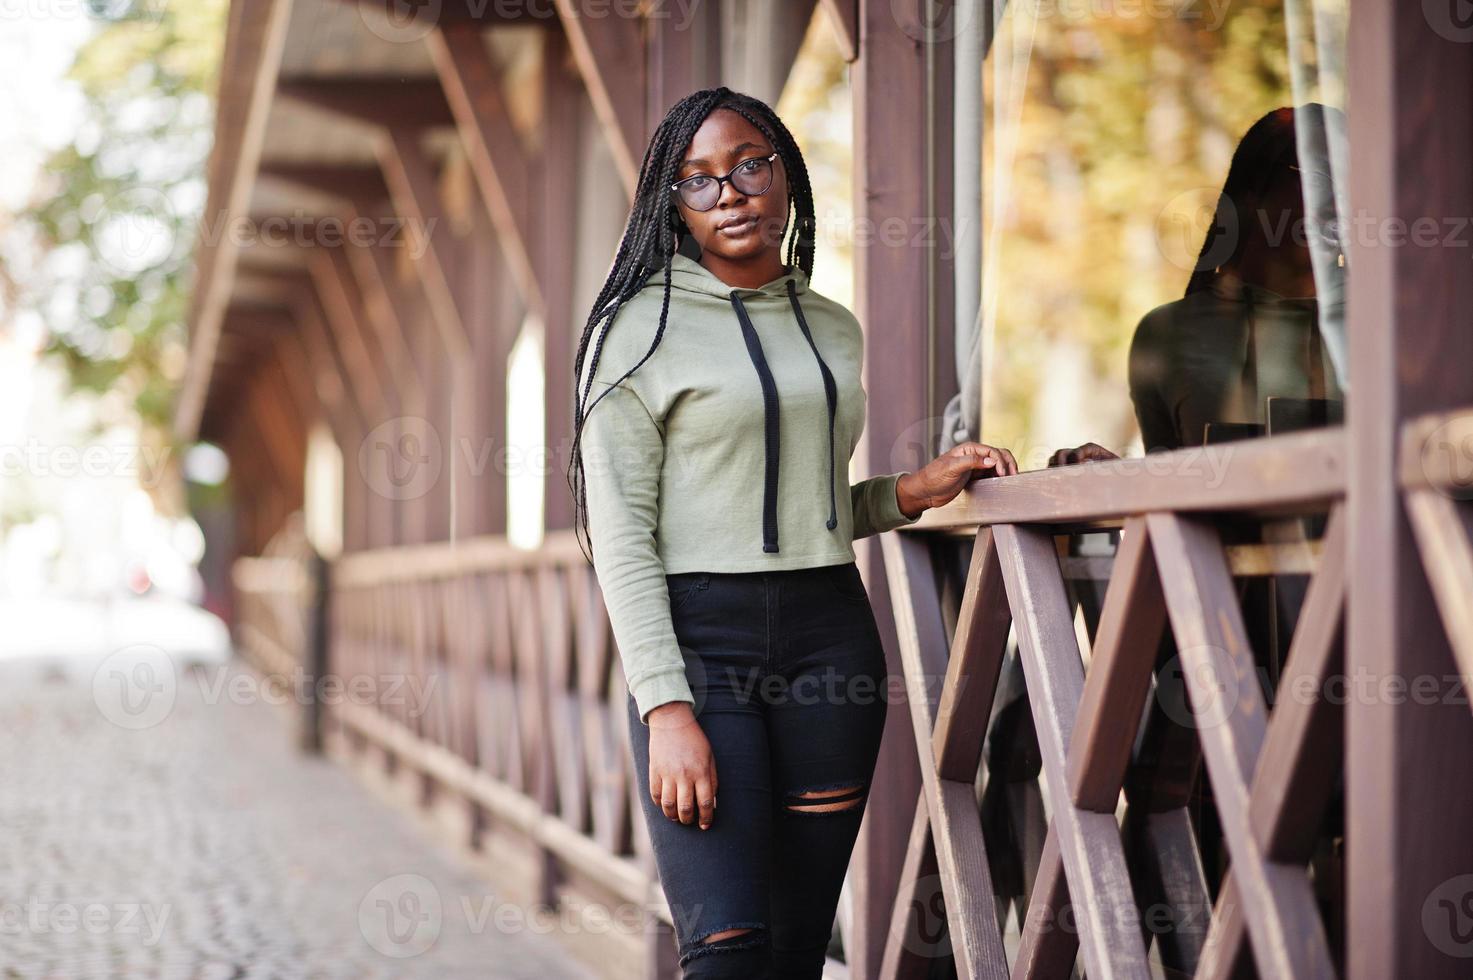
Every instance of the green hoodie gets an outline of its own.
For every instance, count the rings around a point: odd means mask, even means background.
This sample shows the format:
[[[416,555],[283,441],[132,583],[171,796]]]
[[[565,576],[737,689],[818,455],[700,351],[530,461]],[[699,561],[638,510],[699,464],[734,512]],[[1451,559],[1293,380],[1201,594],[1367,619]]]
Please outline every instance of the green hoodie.
[[[740,572],[805,568],[853,562],[852,540],[915,522],[899,509],[896,485],[903,471],[848,484],[848,463],[864,429],[866,395],[861,383],[864,337],[851,311],[809,288],[806,274],[796,268],[757,289],[730,287],[693,259],[678,253],[672,259],[670,306],[660,345],[628,378],[617,380],[647,354],[658,329],[663,297],[664,270],[653,273],[593,342],[602,346],[581,437],[592,557],[628,684],[643,722],[653,708],[678,699],[694,703],[673,625],[665,575],[689,571]],[[586,363],[579,395],[588,381]]]

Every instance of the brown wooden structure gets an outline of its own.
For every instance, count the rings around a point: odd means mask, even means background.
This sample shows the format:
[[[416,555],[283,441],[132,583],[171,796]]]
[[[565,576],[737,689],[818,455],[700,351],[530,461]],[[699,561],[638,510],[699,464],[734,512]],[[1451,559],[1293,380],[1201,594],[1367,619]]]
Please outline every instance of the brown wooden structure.
[[[680,25],[670,4],[236,0],[232,6],[178,434],[218,441],[231,457],[238,513],[237,638],[267,669],[420,679],[430,699],[410,706],[380,686],[320,707],[329,745],[373,757],[411,781],[424,805],[460,814],[465,835],[536,901],[629,903],[651,911],[639,936],[579,938],[614,976],[672,976],[673,945],[632,792],[619,665],[595,579],[573,540],[566,482],[573,343],[615,245],[647,135],[667,104],[690,89],[721,80],[773,100],[812,16],[825,17],[852,66],[856,221],[935,219],[951,214],[951,39],[929,0],[711,1]],[[1466,243],[1395,244],[1352,243],[1350,410],[1345,427],[1236,444],[1213,480],[1198,449],[980,483],[912,527],[863,544],[862,566],[908,696],[892,722],[855,863],[836,977],[924,977],[947,954],[957,977],[1148,977],[1465,977],[1473,950],[1473,828],[1473,717],[1461,682],[1473,673],[1473,371],[1473,286]],[[1473,45],[1435,24],[1426,3],[1350,0],[1351,210],[1377,221],[1473,215],[1473,118],[1460,108],[1473,85]],[[863,324],[912,325],[869,332],[865,472],[922,465],[923,447],[902,460],[891,447],[946,403],[954,269],[935,247],[860,248],[856,312]],[[507,542],[505,473],[487,461],[504,442],[506,355],[529,322],[542,340],[547,372],[546,536],[535,550]],[[1307,597],[1272,698],[1261,690],[1234,582],[1285,573],[1310,576]],[[321,420],[343,452],[344,554],[315,565],[292,516],[304,503],[306,434]],[[1187,804],[1205,777],[1230,866],[1214,896]],[[1162,719],[1156,652],[1164,632],[1175,638],[1190,716]],[[406,491],[374,459],[380,446],[402,448],[434,474]],[[1114,557],[1077,556],[1068,542],[1101,529],[1120,531]],[[1343,808],[1344,832],[1330,861],[1316,850],[1329,809]],[[1272,530],[1326,517],[1324,535],[1306,540]],[[358,224],[369,235],[331,242],[324,231]],[[1243,527],[1270,528],[1261,544],[1237,544]],[[1004,703],[1012,663],[1027,692]],[[1023,925],[1016,942],[1003,940],[1009,910]]]

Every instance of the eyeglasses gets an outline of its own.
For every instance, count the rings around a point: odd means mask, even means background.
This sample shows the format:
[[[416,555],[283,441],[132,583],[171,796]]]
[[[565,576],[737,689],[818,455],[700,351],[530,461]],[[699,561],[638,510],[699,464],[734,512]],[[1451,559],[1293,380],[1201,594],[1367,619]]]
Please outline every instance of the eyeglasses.
[[[723,184],[728,181],[741,193],[751,196],[759,196],[767,192],[771,185],[773,177],[773,161],[779,154],[775,151],[765,158],[757,157],[742,161],[725,176],[719,178],[705,174],[697,174],[670,185],[672,192],[678,194],[681,202],[694,211],[704,212],[714,208],[720,199]]]

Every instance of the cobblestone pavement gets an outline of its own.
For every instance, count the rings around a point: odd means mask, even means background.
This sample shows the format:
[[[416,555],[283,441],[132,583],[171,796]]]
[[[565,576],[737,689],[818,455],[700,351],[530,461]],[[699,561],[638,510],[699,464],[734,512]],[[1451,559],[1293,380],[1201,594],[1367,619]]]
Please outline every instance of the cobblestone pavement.
[[[0,978],[120,977],[125,978],[537,978],[543,980],[589,977],[550,936],[513,925],[491,884],[470,873],[401,812],[374,797],[336,763],[295,752],[287,707],[265,702],[250,673],[232,664],[176,673],[157,665],[73,661],[0,663],[0,951]]]

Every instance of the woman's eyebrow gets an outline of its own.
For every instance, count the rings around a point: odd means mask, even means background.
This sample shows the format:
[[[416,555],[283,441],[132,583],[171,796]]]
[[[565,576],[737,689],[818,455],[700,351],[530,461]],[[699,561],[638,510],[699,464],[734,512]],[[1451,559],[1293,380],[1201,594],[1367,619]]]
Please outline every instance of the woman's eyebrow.
[[[684,161],[681,167],[698,166],[709,166],[711,161],[701,158],[697,158]],[[737,154],[747,149],[764,149],[762,147],[749,141],[740,144],[732,150],[733,154]]]

